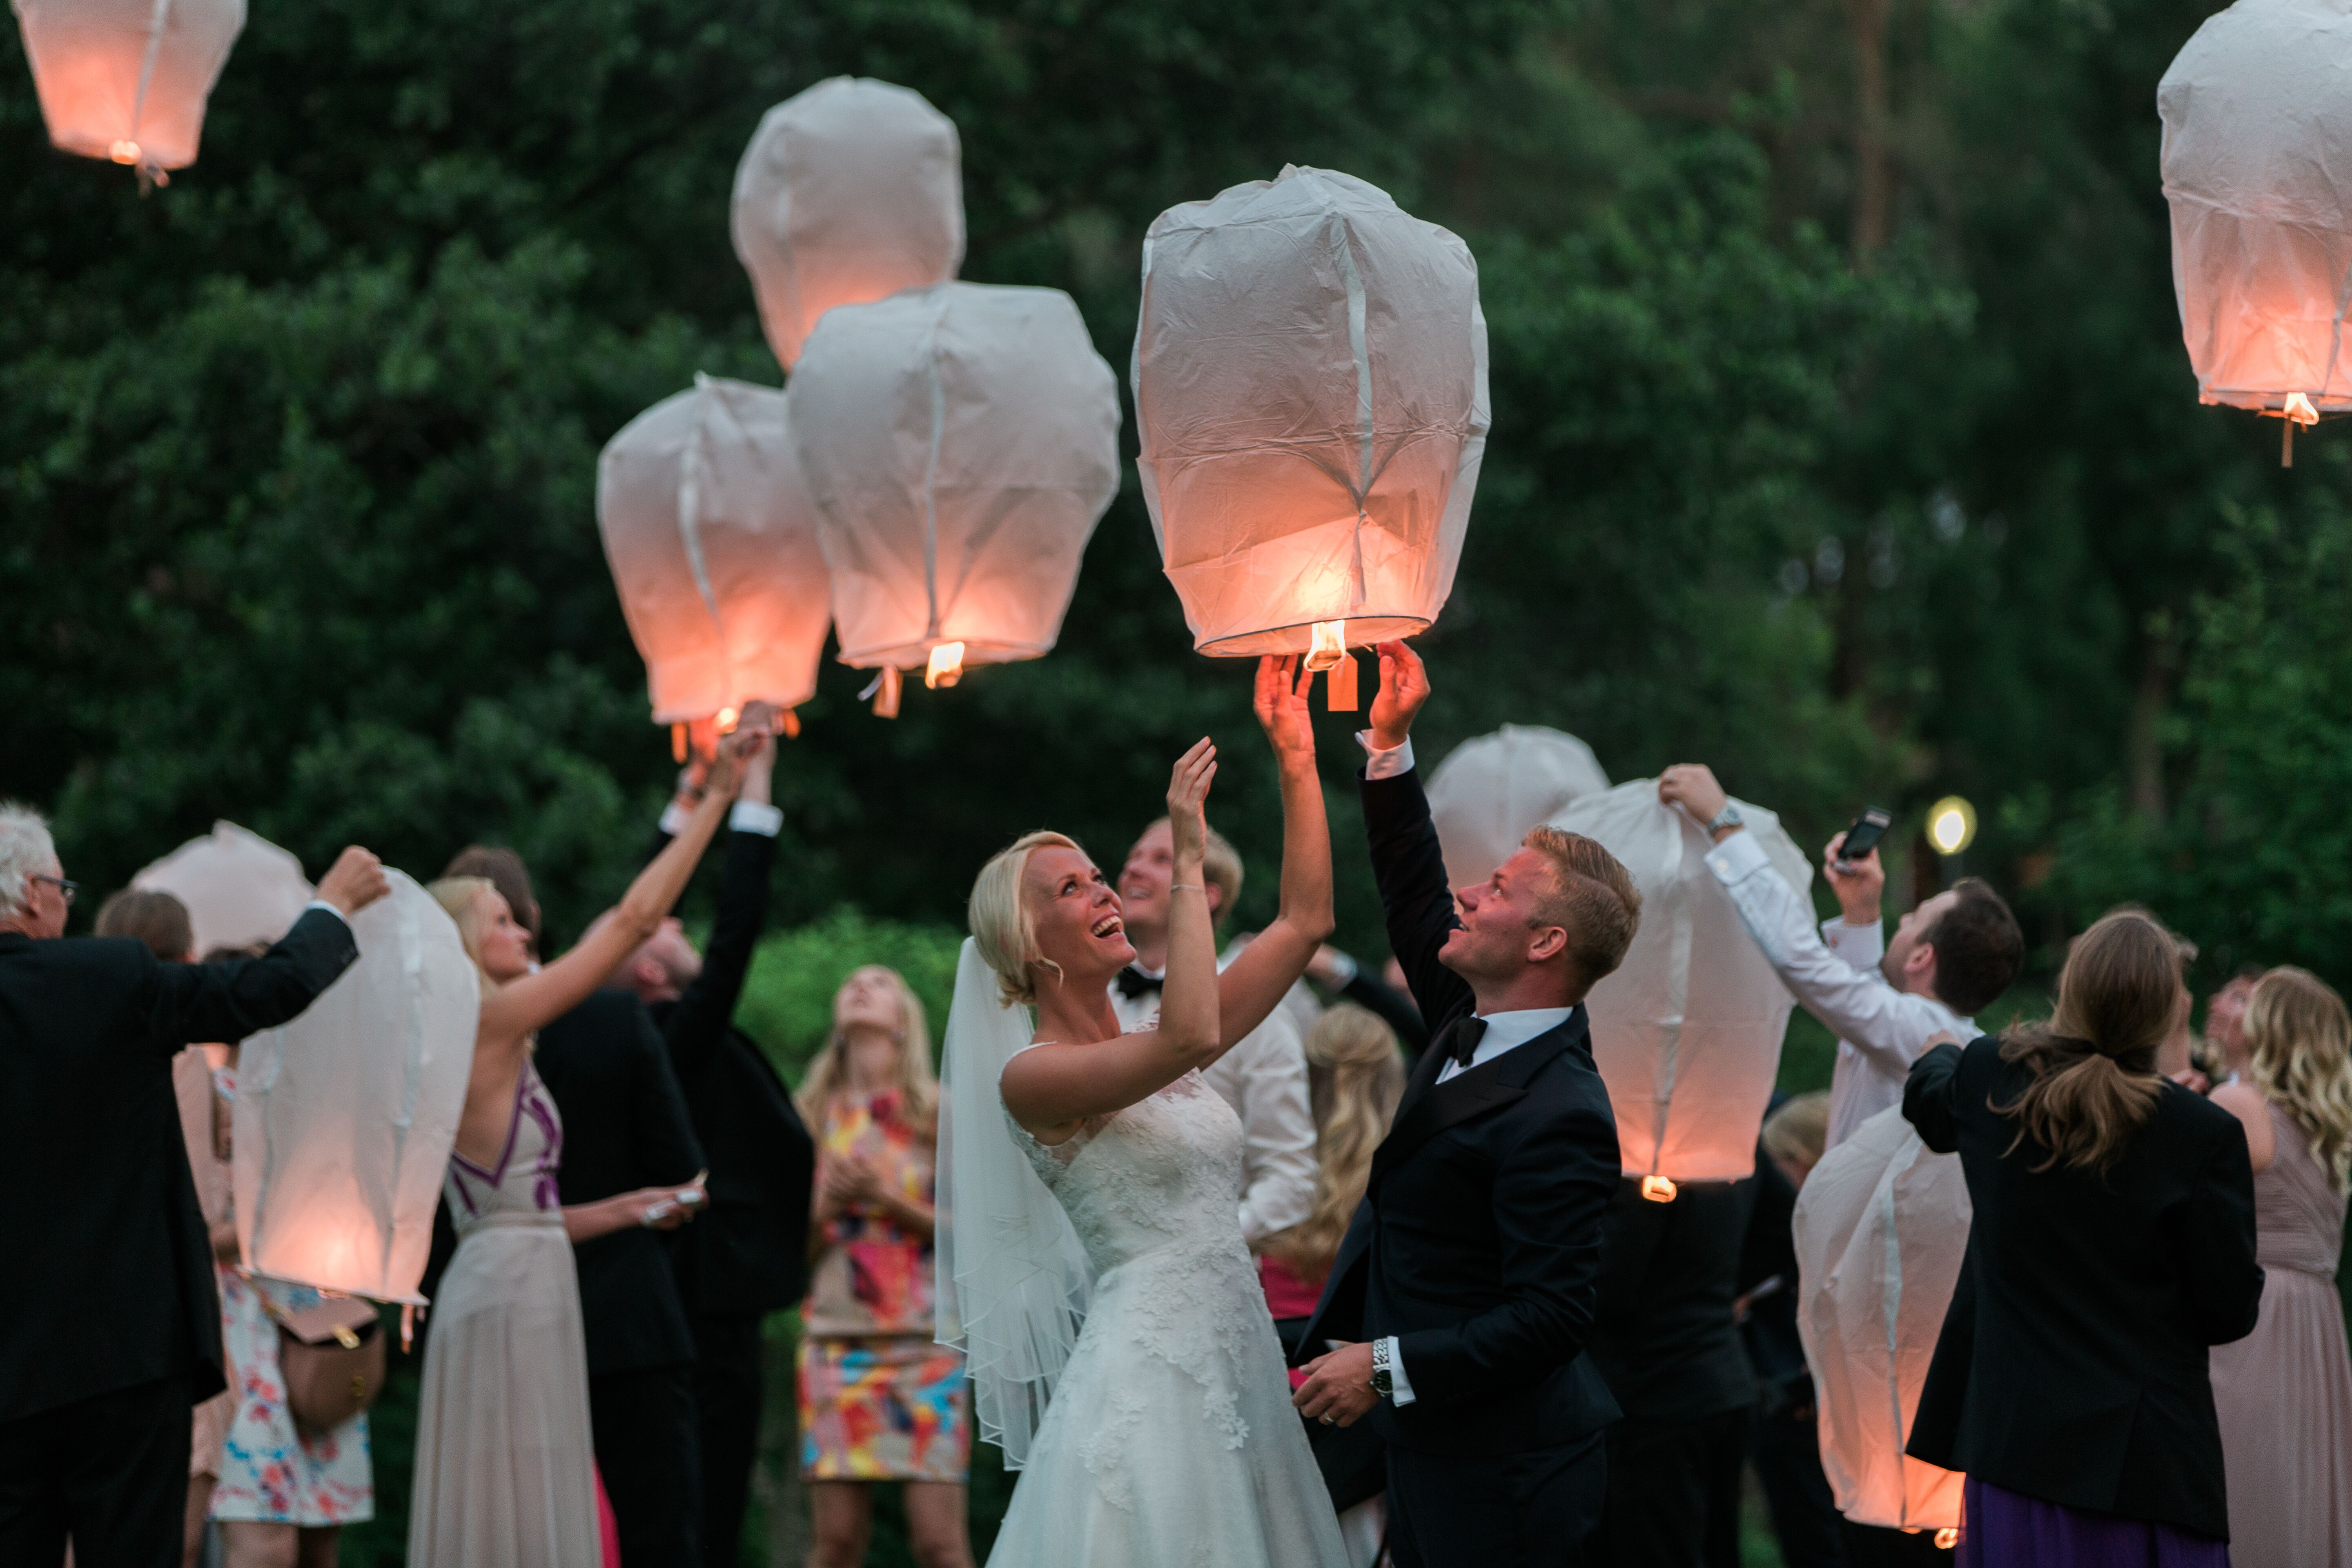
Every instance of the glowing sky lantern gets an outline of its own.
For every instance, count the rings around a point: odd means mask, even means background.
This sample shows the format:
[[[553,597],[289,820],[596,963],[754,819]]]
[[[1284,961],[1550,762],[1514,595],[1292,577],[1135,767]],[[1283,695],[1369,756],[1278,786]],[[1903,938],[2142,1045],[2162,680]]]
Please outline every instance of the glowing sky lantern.
[[[1095,351],[1074,301],[1058,290],[955,283],[829,311],[811,335],[787,390],[793,441],[819,515],[842,662],[877,670],[877,712],[896,713],[900,669],[923,668],[928,685],[952,685],[966,666],[1038,658],[1055,645],[1089,535],[1118,488],[1119,410],[1115,376]]]
[[[132,887],[175,895],[189,911],[197,956],[201,957],[218,948],[277,942],[290,928],[314,894],[295,856],[240,826],[222,820],[205,836],[189,841],[133,876]]]
[[[1822,1459],[1839,1512],[1857,1524],[1937,1532],[1944,1546],[1961,1521],[1963,1476],[1907,1457],[1904,1450],[1935,1347],[1963,1264],[1973,1212],[1958,1159],[1927,1152],[1896,1106],[1872,1117],[1822,1158],[1807,1178],[1796,1204],[1793,1232],[1801,1289],[1798,1322],[1815,1384]]]
[[[1661,803],[1655,779],[1635,781],[1576,801],[1552,818],[1553,825],[1598,840],[1626,867],[1644,898],[1639,931],[1620,968],[1594,986],[1588,997],[1595,1057],[1615,1111],[1624,1174],[1643,1178],[1645,1195],[1669,1200],[1681,1182],[1738,1180],[1751,1174],[1756,1142],[1771,1090],[1792,1000],[1705,861],[1712,843],[1686,813]],[[1772,813],[1741,802],[1743,816],[1774,866],[1801,895],[1810,886],[1811,868]]]
[[[50,141],[66,152],[136,166],[144,179],[168,184],[163,173],[195,162],[208,95],[246,19],[245,0],[14,0]]]
[[[2158,104],[2164,125],[2160,171],[2171,214],[2175,292],[2201,401],[2255,410],[2284,419],[2283,461],[2291,462],[2293,427],[2352,407],[2352,353],[2347,353],[2346,309],[2352,293],[2352,10],[2340,0],[2242,0],[2206,19],[2176,58],[2158,85]]]
[[[1590,747],[1577,737],[1542,726],[1506,725],[1495,732],[1462,742],[1440,763],[1428,782],[1427,793],[1451,886],[1482,882],[1520,843],[1528,830],[1552,818],[1573,801],[1610,789],[1609,782]]]
[[[1165,212],[1151,225],[1143,247],[1142,299],[1131,367],[1141,440],[1139,471],[1166,567],[1202,653],[1227,657],[1292,651],[1353,675],[1340,649],[1420,632],[1435,619],[1453,586],[1488,426],[1487,349],[1475,261],[1459,237],[1402,212],[1384,192],[1344,174],[1287,166],[1276,181],[1250,183]]]
[[[480,979],[448,914],[408,876],[388,870],[391,893],[352,917],[360,959],[290,1024],[250,1037],[240,1050],[234,1128],[236,1215],[245,1267],[257,1274],[384,1301],[417,1302],[443,1173],[452,1148],[470,1068],[480,1005]]]
[[[646,663],[655,722],[723,731],[751,700],[770,702],[788,711],[813,696],[829,617],[829,585],[813,510],[790,437],[787,399],[777,390],[699,375],[693,389],[664,400],[625,426],[604,449],[598,470],[598,519],[608,559],[633,637]]]
[[[834,306],[875,300],[904,289],[942,283],[955,278],[965,247],[959,141],[953,123],[911,89],[867,79],[839,77],[820,83],[767,111],[739,164],[733,191],[731,225],[736,254],[752,276],[765,333],[781,363],[791,369],[819,317]]]

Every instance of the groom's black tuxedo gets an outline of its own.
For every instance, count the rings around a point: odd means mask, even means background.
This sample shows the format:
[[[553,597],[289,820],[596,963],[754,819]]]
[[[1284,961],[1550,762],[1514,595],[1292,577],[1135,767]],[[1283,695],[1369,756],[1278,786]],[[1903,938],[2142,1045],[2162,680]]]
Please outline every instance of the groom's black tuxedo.
[[[1591,1058],[1586,1013],[1579,1005],[1564,1024],[1437,1085],[1446,1053],[1433,1047],[1418,1062],[1302,1344],[1301,1360],[1323,1353],[1326,1342],[1395,1337],[1412,1403],[1380,1402],[1368,1417],[1390,1446],[1392,1511],[1403,1501],[1411,1517],[1399,1562],[1569,1562],[1600,1506],[1598,1435],[1619,1410],[1584,1350],[1595,1314],[1603,1218],[1620,1180],[1619,1147],[1607,1092]],[[1416,773],[1362,784],[1362,804],[1391,942],[1434,1037],[1474,1007],[1468,984],[1438,962],[1437,952],[1458,923],[1430,812]]]

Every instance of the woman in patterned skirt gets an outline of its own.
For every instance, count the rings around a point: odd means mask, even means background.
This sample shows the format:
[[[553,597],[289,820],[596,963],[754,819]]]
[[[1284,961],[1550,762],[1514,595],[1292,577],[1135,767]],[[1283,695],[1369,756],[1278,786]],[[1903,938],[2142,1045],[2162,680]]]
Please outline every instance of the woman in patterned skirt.
[[[938,1109],[929,1037],[921,1004],[896,970],[870,964],[855,971],[835,994],[832,1036],[809,1069],[798,1101],[819,1148],[813,1218],[820,1247],[803,1313],[798,1374],[803,1470],[814,1502],[813,1568],[853,1568],[863,1561],[871,1532],[873,1481],[903,1481],[910,1545],[922,1568],[969,1568],[972,1561],[964,1514],[970,1434],[961,1357],[934,1343],[932,1237]]]

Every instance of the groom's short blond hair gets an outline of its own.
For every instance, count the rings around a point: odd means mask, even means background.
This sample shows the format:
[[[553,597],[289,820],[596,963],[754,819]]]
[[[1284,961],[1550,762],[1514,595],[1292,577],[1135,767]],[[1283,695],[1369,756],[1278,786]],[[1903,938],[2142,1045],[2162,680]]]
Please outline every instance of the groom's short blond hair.
[[[1550,886],[1537,893],[1534,922],[1539,926],[1559,926],[1564,931],[1578,998],[1620,966],[1639,926],[1643,899],[1628,870],[1598,840],[1545,825],[1530,830],[1521,842],[1547,861],[1554,875]]]

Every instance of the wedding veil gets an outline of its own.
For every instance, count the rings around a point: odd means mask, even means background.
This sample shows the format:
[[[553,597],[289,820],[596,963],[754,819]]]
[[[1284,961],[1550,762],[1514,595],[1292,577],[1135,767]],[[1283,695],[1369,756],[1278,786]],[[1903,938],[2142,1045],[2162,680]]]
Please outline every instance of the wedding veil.
[[[1092,1284],[1091,1268],[1066,1214],[1015,1143],[998,1083],[1007,1061],[1030,1043],[1033,1028],[1029,1009],[1003,1002],[994,973],[968,937],[962,944],[943,1050],[935,1255],[938,1342],[963,1352],[982,1436],[1001,1446],[1006,1469],[1021,1469],[1086,1313]]]

